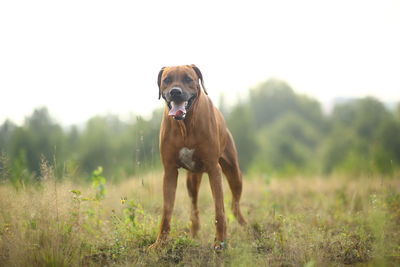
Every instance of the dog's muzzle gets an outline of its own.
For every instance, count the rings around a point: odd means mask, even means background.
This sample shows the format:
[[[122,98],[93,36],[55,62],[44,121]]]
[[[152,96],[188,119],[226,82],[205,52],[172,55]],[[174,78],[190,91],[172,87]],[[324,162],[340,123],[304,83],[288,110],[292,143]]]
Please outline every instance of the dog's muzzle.
[[[173,117],[176,120],[183,120],[186,116],[186,114],[196,96],[196,95],[189,96],[187,93],[183,92],[181,88],[177,87],[173,87],[168,93],[168,97],[165,99],[167,102],[169,109],[170,109],[168,115]],[[167,100],[170,99],[170,101]]]

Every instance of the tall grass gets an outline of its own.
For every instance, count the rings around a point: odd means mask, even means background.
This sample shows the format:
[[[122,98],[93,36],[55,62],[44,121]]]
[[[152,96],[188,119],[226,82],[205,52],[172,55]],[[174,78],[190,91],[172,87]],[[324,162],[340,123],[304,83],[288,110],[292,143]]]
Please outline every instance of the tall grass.
[[[318,266],[354,264],[367,265],[400,265],[400,178],[384,179],[377,177],[354,179],[347,177],[312,178],[298,177],[282,180],[271,180],[255,176],[245,178],[242,205],[249,224],[245,229],[239,226],[230,210],[230,193],[225,183],[225,199],[228,228],[228,250],[215,254],[211,248],[214,235],[214,215],[213,204],[207,176],[204,176],[199,198],[199,206],[202,226],[198,239],[192,239],[189,234],[189,198],[186,191],[184,175],[180,176],[170,238],[165,247],[155,251],[148,251],[147,247],[155,241],[160,218],[162,203],[161,184],[161,173],[150,173],[141,177],[135,177],[119,184],[107,184],[99,169],[92,176],[93,186],[56,181],[50,167],[44,163],[42,167],[42,181],[39,186],[27,186],[17,191],[12,185],[5,184],[0,186],[0,266],[101,266],[106,265],[129,266],[179,266],[246,266],[258,264],[264,266]]]

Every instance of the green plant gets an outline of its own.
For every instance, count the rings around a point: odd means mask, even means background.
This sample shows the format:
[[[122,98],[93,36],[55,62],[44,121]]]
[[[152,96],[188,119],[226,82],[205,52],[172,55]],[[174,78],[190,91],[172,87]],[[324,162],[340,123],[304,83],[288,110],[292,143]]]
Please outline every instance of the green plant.
[[[91,180],[92,184],[92,186],[96,191],[95,199],[98,201],[104,199],[106,195],[106,188],[105,186],[106,182],[106,178],[102,176],[103,170],[103,169],[100,165],[97,169],[92,172]]]

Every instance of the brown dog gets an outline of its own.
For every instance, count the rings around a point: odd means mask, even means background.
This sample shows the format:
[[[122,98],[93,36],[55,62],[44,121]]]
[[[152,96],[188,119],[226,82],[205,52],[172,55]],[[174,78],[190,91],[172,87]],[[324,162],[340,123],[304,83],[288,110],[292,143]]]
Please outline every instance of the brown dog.
[[[199,212],[197,206],[197,200],[199,188],[203,172],[208,173],[212,193],[215,205],[215,222],[216,226],[215,249],[223,249],[225,245],[226,233],[226,224],[223,199],[222,177],[221,170],[227,178],[232,194],[232,207],[233,213],[241,225],[245,226],[246,222],[241,213],[239,203],[242,190],[242,178],[238,163],[236,148],[231,134],[227,128],[222,115],[210,100],[204,87],[202,72],[194,65],[184,65],[186,66],[165,67],[161,69],[158,76],[159,96],[164,98],[166,105],[160,129],[160,150],[162,163],[164,167],[163,192],[164,202],[160,231],[157,240],[151,247],[157,247],[165,240],[170,229],[170,220],[174,205],[178,171],[180,167],[187,169],[187,187],[191,202],[191,234],[195,237],[200,227],[199,222]]]

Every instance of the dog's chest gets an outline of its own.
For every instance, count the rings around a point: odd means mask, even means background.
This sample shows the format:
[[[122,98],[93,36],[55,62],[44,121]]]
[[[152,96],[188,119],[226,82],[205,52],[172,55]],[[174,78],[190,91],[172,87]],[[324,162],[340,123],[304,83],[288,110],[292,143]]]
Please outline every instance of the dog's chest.
[[[180,163],[182,166],[190,171],[197,171],[199,166],[197,165],[199,165],[194,158],[194,154],[195,150],[194,149],[190,149],[186,147],[184,147],[180,149],[179,154],[179,159]]]

